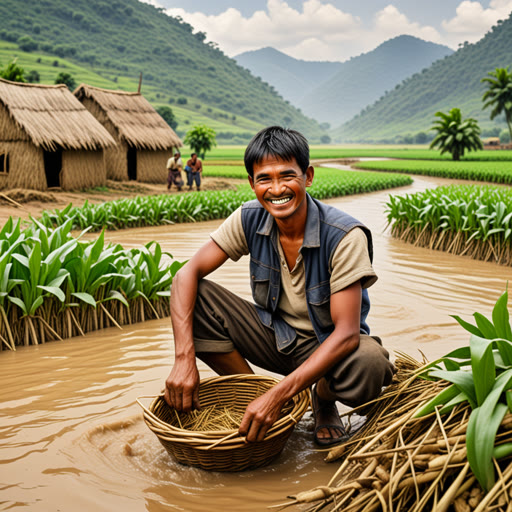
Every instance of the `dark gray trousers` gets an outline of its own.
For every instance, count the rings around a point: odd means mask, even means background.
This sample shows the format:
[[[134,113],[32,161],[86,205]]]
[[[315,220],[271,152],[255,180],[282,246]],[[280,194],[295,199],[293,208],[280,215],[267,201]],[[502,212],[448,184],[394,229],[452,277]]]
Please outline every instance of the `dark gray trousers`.
[[[315,337],[308,342],[299,344],[291,354],[287,355],[281,353],[277,350],[274,332],[260,321],[255,305],[239,297],[216,283],[204,279],[199,282],[198,293],[195,308],[193,334],[196,353],[206,352],[227,353],[236,349],[249,362],[268,371],[283,375],[289,374],[304,362],[320,345]],[[359,347],[351,354],[335,365],[325,376],[331,390],[343,404],[354,407],[367,403],[379,395],[383,386],[390,384],[394,371],[388,352],[382,347],[380,339],[361,334]]]

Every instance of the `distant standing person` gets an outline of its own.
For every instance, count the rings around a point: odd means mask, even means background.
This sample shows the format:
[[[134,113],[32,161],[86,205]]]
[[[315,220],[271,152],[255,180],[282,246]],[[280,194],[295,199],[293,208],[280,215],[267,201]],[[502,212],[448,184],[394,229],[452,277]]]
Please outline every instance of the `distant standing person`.
[[[167,188],[169,191],[174,183],[180,192],[184,183],[182,177],[181,172],[183,168],[183,164],[180,152],[176,151],[173,157],[169,158],[167,162],[168,175],[167,182]]]
[[[200,189],[202,169],[202,161],[198,158],[196,153],[192,153],[190,158],[187,162],[185,169],[187,173],[187,185],[189,186],[189,190],[192,190],[194,180],[195,181],[198,192]]]

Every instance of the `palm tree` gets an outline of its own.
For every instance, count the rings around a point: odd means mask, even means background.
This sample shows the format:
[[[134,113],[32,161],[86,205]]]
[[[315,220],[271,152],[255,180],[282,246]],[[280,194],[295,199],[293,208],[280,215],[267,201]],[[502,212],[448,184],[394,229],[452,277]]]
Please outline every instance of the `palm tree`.
[[[441,119],[435,120],[431,129],[438,131],[429,148],[439,147],[441,154],[447,152],[451,153],[453,160],[458,161],[463,156],[465,151],[477,150],[483,148],[482,143],[479,136],[480,130],[476,120],[472,118],[462,119],[461,111],[457,108],[452,108],[448,114],[439,111],[434,115]]]
[[[485,103],[483,109],[492,105],[493,109],[489,118],[492,119],[504,112],[511,139],[512,141],[512,73],[508,73],[508,67],[504,68],[496,68],[495,71],[488,72],[489,77],[484,77],[481,81],[487,83],[488,89],[484,94],[482,99]]]

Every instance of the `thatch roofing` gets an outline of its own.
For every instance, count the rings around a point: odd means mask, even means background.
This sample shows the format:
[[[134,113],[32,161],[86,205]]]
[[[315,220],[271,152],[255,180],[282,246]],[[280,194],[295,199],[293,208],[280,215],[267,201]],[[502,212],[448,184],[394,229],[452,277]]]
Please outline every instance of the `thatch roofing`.
[[[65,84],[55,85],[27,84],[8,81],[0,78],[0,104],[6,108],[8,114],[20,129],[25,132],[33,143],[37,146],[47,150],[54,150],[60,147],[67,149],[98,149],[108,147],[116,143],[108,132],[67,88]]]
[[[140,93],[115,90],[108,90],[82,84],[74,92],[75,96],[81,100],[88,98],[93,100],[103,111],[118,132],[120,139],[128,144],[138,149],[169,150],[183,145],[182,141],[145,98]]]

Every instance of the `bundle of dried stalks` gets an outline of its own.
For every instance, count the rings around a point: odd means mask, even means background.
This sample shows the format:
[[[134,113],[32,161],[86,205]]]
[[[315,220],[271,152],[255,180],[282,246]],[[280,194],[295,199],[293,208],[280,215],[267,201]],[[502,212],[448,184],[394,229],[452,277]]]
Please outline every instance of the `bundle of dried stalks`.
[[[205,431],[227,430],[238,429],[243,418],[243,414],[235,409],[226,406],[222,407],[218,404],[214,404],[198,410],[195,410],[188,413],[179,413],[175,411],[179,423],[182,428],[187,430],[204,432]]]
[[[470,410],[467,404],[461,404],[443,417],[437,412],[422,418],[412,418],[415,412],[421,404],[435,396],[448,382],[418,379],[422,366],[408,355],[400,354],[396,363],[399,371],[394,381],[379,398],[370,404],[367,423],[350,442],[330,450],[327,461],[343,458],[343,462],[326,486],[318,487],[291,497],[292,501],[271,507],[278,508],[307,503],[315,503],[308,512],[327,511],[359,512],[386,511],[403,511],[418,512],[424,510],[466,512],[495,510],[506,512],[512,511],[512,457],[505,457],[495,464],[500,478],[488,493],[484,494],[469,467],[466,455],[465,436]],[[507,413],[499,429],[496,443],[501,444],[512,441],[512,415]]]

